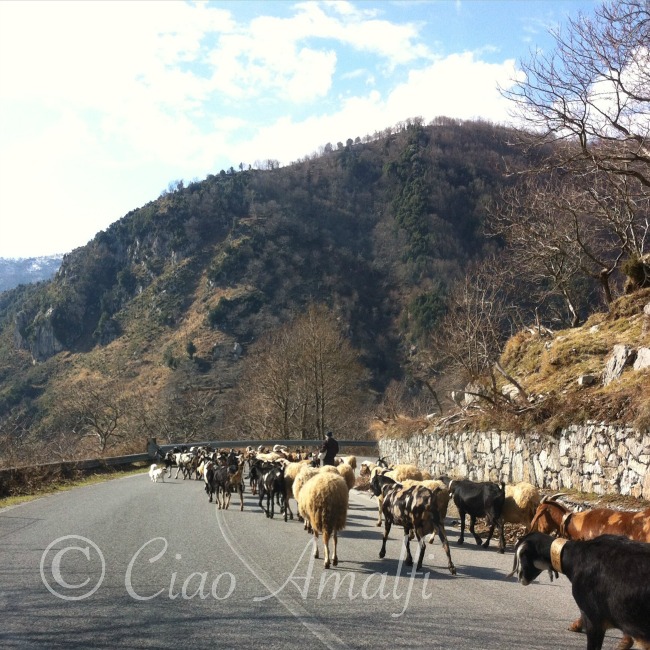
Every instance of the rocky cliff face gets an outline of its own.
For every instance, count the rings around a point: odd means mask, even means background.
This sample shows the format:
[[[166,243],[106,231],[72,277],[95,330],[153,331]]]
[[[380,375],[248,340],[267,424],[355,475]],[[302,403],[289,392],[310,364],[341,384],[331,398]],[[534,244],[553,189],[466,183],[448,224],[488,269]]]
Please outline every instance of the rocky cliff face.
[[[45,360],[64,349],[64,346],[55,336],[51,318],[52,314],[52,308],[43,313],[40,313],[30,322],[26,313],[22,311],[18,313],[15,319],[14,336],[15,348],[28,350],[35,362]],[[26,335],[29,330],[29,336]]]

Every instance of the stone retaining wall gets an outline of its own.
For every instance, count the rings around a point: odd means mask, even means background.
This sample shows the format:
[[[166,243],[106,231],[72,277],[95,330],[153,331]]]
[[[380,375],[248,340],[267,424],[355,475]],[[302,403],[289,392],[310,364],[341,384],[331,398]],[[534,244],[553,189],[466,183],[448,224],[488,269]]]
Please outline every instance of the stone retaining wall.
[[[603,424],[588,424],[566,428],[556,437],[534,434],[519,435],[505,432],[447,432],[437,429],[414,435],[405,440],[387,439],[378,442],[380,456],[384,456],[394,463],[412,463],[436,476],[444,474],[476,480],[503,480],[507,483],[527,481],[541,488],[557,491],[568,488],[590,493],[630,495],[650,500],[650,432],[643,433],[631,428],[607,426]]]

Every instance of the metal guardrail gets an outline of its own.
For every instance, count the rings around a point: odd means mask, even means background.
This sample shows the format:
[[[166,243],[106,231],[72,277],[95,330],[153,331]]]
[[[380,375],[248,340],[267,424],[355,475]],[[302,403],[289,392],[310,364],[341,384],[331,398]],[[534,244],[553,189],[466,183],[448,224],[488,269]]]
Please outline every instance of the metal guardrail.
[[[227,441],[220,440],[216,441],[188,442],[158,445],[154,438],[148,440],[147,451],[150,458],[154,458],[156,449],[166,452],[176,447],[209,446],[217,449],[228,448],[226,449],[234,448],[239,449],[249,447],[256,449],[260,446],[270,449],[275,445],[290,447],[297,447],[318,448],[322,446],[323,441],[314,439],[310,440],[268,440],[249,440]],[[378,442],[366,440],[337,440],[341,449],[341,453],[345,454],[345,448],[361,447],[376,448]]]
[[[289,447],[319,447],[323,444],[321,440],[255,440],[184,442],[158,445],[154,438],[148,440],[146,453],[104,458],[57,462],[0,469],[0,485],[4,476],[26,471],[31,470],[45,471],[49,470],[53,472],[78,469],[86,470],[125,465],[153,460],[156,456],[156,448],[164,452],[180,446],[210,446],[214,448],[244,448],[250,446],[256,449],[261,445],[268,448],[278,445]],[[345,447],[377,447],[376,441],[338,440],[343,454]]]
[[[261,445],[267,448],[271,448],[275,445],[281,445],[287,447],[305,447],[318,448],[323,444],[321,440],[254,440],[189,442],[159,445],[153,437],[147,441],[147,453],[125,455],[125,456],[46,463],[35,465],[0,469],[0,498],[9,495],[17,488],[29,484],[30,480],[30,474],[36,473],[40,475],[59,476],[70,476],[75,472],[81,470],[89,470],[128,465],[140,462],[148,463],[156,460],[158,450],[165,452],[179,446],[210,446],[214,448],[239,448],[252,447],[256,449]],[[346,448],[364,447],[376,449],[377,443],[373,441],[338,440],[343,455]]]

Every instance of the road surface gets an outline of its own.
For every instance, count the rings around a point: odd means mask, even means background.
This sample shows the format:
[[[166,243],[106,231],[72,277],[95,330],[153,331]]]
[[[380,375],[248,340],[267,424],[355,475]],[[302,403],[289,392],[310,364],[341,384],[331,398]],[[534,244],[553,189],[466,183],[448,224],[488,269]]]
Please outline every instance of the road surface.
[[[267,520],[248,491],[242,513],[235,494],[228,512],[209,504],[200,482],[172,478],[155,484],[144,474],[58,493],[18,506],[0,510],[0,648],[161,648],[306,649],[425,648],[503,650],[530,649],[585,649],[586,636],[566,631],[577,612],[566,577],[551,583],[544,573],[536,583],[526,588],[505,577],[512,567],[512,548],[502,556],[493,548],[484,550],[469,542],[457,547],[458,529],[447,525],[457,576],[450,576],[439,541],[428,547],[422,572],[415,573],[400,561],[401,531],[393,528],[384,561],[378,558],[382,529],[376,528],[376,500],[352,489],[347,527],[339,539],[339,567],[326,571],[311,555],[311,540],[298,521]],[[605,645],[613,648],[620,633],[609,632]]]

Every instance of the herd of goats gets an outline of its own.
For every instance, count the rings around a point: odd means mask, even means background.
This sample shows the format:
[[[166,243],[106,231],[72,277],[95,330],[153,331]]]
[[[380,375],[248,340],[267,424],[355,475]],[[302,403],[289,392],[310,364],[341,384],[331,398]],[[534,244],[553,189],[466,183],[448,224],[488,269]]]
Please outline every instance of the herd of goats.
[[[435,479],[427,472],[408,464],[390,466],[383,458],[374,463],[365,461],[359,465],[359,477],[367,482],[378,503],[378,526],[385,525],[379,558],[385,557],[387,537],[393,525],[403,527],[407,565],[414,565],[409,542],[414,536],[420,548],[416,568],[421,568],[427,540],[431,543],[437,533],[447,556],[449,572],[456,575],[444,526],[450,500],[458,510],[461,528],[458,544],[464,543],[466,514],[470,519],[469,529],[478,545],[488,546],[496,528],[499,540],[498,552],[505,552],[504,523],[524,524],[526,533],[515,544],[513,574],[525,586],[547,570],[551,580],[561,572],[568,577],[581,615],[569,628],[587,634],[587,650],[601,650],[606,630],[613,627],[624,632],[616,650],[628,650],[634,646],[650,650],[650,510],[626,511],[602,508],[573,512],[559,500],[560,494],[542,497],[536,486],[526,483],[511,484],[452,479],[444,475]],[[337,549],[338,533],[346,524],[350,490],[357,484],[357,460],[355,456],[337,457],[334,465],[322,465],[318,453],[292,452],[277,445],[272,450],[248,448],[226,452],[203,447],[175,449],[159,456],[165,466],[152,465],[149,474],[153,482],[171,476],[173,467],[186,478],[202,479],[210,502],[215,501],[218,508],[228,509],[232,493],[238,493],[243,511],[245,479],[267,517],[273,518],[276,504],[282,517],[294,519],[290,499],[297,501],[297,516],[314,536],[314,558],[319,558],[318,536],[322,534],[325,568],[338,565]],[[476,518],[485,518],[489,528],[485,541],[475,531]],[[333,554],[329,552],[329,539],[333,539]]]

